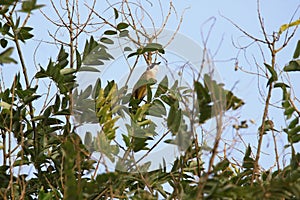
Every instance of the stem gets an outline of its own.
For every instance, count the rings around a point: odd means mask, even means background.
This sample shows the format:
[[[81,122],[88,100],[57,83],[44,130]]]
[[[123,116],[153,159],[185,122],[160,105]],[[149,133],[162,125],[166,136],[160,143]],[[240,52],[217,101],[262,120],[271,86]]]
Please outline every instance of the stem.
[[[271,83],[269,88],[267,98],[265,102],[265,106],[263,115],[261,124],[261,128],[259,132],[259,138],[257,150],[254,166],[252,179],[251,184],[253,184],[254,179],[257,177],[259,169],[259,165],[258,162],[260,158],[260,155],[263,138],[265,127],[265,122],[267,118],[269,105],[272,91],[273,85],[272,83]]]
[[[218,120],[218,116],[216,116],[217,126],[217,137],[216,135],[214,146],[212,150],[212,154],[210,158],[209,163],[208,169],[204,177],[203,176],[203,181],[201,181],[201,178],[198,184],[197,200],[198,199],[203,199],[203,193],[204,187],[209,177],[209,176],[212,172],[212,170],[215,158],[217,155],[217,150],[219,146],[220,141],[222,132],[222,111],[221,113]]]
[[[223,123],[222,119],[223,115],[223,107],[222,103],[217,102],[221,99],[219,99],[217,98],[214,92],[212,92],[212,94],[211,95],[214,102],[214,110],[219,114],[215,116],[216,120],[216,129],[217,131],[213,148],[212,150],[212,154],[209,161],[209,165],[206,173],[203,178],[203,181],[201,181],[201,177],[198,185],[197,199],[203,199],[203,191],[209,177],[209,176],[212,172],[214,162],[216,157],[218,153],[218,149],[221,138],[222,132]],[[209,89],[211,90],[213,91],[213,89]]]
[[[3,154],[3,166],[7,165],[6,164],[6,132],[4,131],[2,131],[2,138],[3,144],[2,142],[3,146],[2,152]]]
[[[14,189],[13,184],[14,182],[13,177],[14,179],[13,172],[13,167],[11,151],[12,147],[12,131],[13,121],[13,117],[10,118],[9,128],[7,129],[8,135],[8,148],[6,156],[4,159],[8,158],[9,168],[9,170],[10,180],[7,188],[5,189],[4,194],[5,198],[7,195],[7,193],[10,189],[11,193],[10,195],[12,199],[15,199],[14,194]],[[13,82],[13,86],[11,91],[12,95],[12,99],[14,99],[15,95],[16,79],[16,75]],[[10,116],[13,116],[13,102],[10,109]]]
[[[261,123],[261,128],[259,131],[259,137],[257,150],[255,159],[253,172],[252,176],[251,185],[253,185],[254,179],[257,179],[259,174],[259,164],[258,164],[260,157],[262,143],[265,130],[265,122],[267,118],[268,114],[269,104],[270,106],[270,101],[272,93],[273,86],[273,82],[271,82],[269,86],[269,88],[266,100],[265,101],[265,106],[263,115]],[[276,49],[274,48],[275,44],[275,39],[272,44],[271,42],[271,47],[269,48],[271,51],[272,57],[271,66],[274,70],[275,66],[275,55],[276,55],[273,49]]]
[[[272,131],[272,134],[274,145],[275,156],[277,167],[278,172],[280,169],[279,157],[277,144],[276,140],[276,136],[274,131]]]
[[[30,87],[30,83],[28,77],[27,70],[23,56],[19,42],[16,31],[13,27],[14,37],[14,42],[16,46],[19,58],[21,63],[22,71],[23,75],[25,79],[26,89],[29,89]],[[35,150],[35,156],[37,156],[39,154],[40,150],[38,140],[38,134],[36,130],[35,122],[31,120],[31,123],[34,135],[33,137]],[[28,106],[29,106],[29,114],[31,119],[35,118],[34,117],[34,109],[32,103],[30,102]],[[38,170],[39,172],[39,167],[36,166]],[[11,22],[11,20],[8,21]]]

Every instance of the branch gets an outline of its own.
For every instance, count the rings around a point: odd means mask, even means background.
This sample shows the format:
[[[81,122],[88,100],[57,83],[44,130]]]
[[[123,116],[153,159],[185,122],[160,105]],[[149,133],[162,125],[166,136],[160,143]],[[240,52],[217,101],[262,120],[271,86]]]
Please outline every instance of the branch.
[[[260,42],[265,44],[269,44],[267,42],[261,39],[257,38],[253,36],[243,29],[241,28],[234,22],[230,19],[221,14],[220,13],[221,17],[222,17],[228,21],[240,31],[245,35],[251,39],[255,41]]]

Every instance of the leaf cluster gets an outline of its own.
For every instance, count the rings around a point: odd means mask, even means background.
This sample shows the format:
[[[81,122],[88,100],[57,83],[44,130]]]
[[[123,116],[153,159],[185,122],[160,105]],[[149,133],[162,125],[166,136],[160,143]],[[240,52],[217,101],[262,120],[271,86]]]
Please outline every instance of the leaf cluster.
[[[77,73],[84,71],[99,72],[95,67],[115,59],[109,54],[110,46],[115,43],[111,37],[130,37],[131,25],[121,18],[118,10],[113,8],[116,25],[104,31],[104,36],[97,41],[92,36],[86,41],[82,52],[78,49],[67,51],[65,46],[61,46],[55,59],[50,59],[47,66],[42,66],[34,76],[37,81],[46,79],[54,83],[55,93],[49,101],[48,97],[49,93],[39,92],[44,89],[40,84],[32,86],[29,82],[22,83],[22,78],[27,77],[25,64],[20,63],[24,72],[16,74],[10,87],[1,89],[0,94],[0,150],[2,156],[0,170],[0,199],[163,199],[196,199],[201,194],[202,199],[300,199],[300,155],[296,148],[300,141],[299,112],[292,100],[290,86],[279,81],[278,74],[273,65],[264,64],[269,75],[267,87],[281,88],[282,92],[282,109],[288,125],[283,129],[289,141],[285,148],[291,148],[291,160],[285,168],[274,171],[267,170],[255,171],[255,160],[250,144],[246,147],[241,163],[232,162],[230,158],[218,156],[219,160],[212,163],[210,171],[206,169],[207,163],[204,153],[208,156],[219,149],[207,148],[197,137],[199,130],[207,121],[221,116],[228,111],[234,111],[244,106],[244,101],[225,88],[224,84],[216,82],[209,74],[205,74],[201,80],[194,80],[192,88],[180,85],[178,80],[171,82],[167,75],[159,82],[152,80],[143,83],[147,90],[147,98],[136,100],[126,86],[119,88],[115,80],[108,81],[105,86],[100,79],[80,91],[76,82]],[[18,64],[13,52],[16,47],[20,52],[19,40],[24,43],[33,39],[32,28],[24,25],[19,17],[14,18],[9,11],[29,14],[43,6],[34,0],[19,1],[15,0],[5,0],[0,2],[0,29],[1,37],[0,44],[3,49],[0,54],[0,64],[6,67],[7,64]],[[169,166],[164,159],[159,168],[151,170],[152,161],[142,162],[159,144],[168,145],[176,145],[181,153]],[[163,45],[149,41],[136,47],[136,51],[126,46],[124,50],[131,52],[125,58],[145,56],[154,53],[161,55],[165,53]],[[96,133],[86,132],[83,142],[78,133],[77,126],[71,123],[71,115],[81,124],[96,123],[100,126]],[[287,72],[299,71],[300,42],[298,41],[292,60],[282,69]],[[265,135],[275,130],[273,120],[267,119],[260,128]],[[299,24],[298,20],[280,28],[279,34]],[[116,165],[114,170],[108,170],[107,161]],[[246,122],[242,121],[236,129],[247,128]],[[124,121],[124,130],[120,131],[119,122]],[[14,173],[20,169],[31,169],[23,173]],[[164,131],[158,130],[159,123],[164,125]],[[100,154],[99,161],[94,158],[94,153]],[[20,7],[19,11],[14,11],[16,4]],[[253,177],[256,172],[258,177],[255,182]],[[136,154],[143,155],[138,160]],[[105,169],[99,174],[99,168]],[[16,143],[14,147],[12,140]]]

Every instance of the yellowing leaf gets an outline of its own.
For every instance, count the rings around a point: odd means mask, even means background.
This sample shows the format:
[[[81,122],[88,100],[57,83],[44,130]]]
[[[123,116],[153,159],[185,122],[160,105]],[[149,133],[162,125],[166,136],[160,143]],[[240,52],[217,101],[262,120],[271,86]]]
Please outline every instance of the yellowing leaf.
[[[5,109],[9,110],[11,107],[11,105],[3,101],[1,102],[0,103],[0,108],[1,106],[4,110]]]
[[[280,27],[279,32],[279,36],[281,34],[289,28],[295,26],[299,25],[300,23],[300,19],[297,20],[292,22],[288,24],[284,24]]]

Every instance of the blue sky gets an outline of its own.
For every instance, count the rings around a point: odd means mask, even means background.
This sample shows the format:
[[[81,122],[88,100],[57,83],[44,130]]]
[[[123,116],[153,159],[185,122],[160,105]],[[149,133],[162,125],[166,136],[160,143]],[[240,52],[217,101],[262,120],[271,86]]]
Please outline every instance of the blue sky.
[[[208,46],[214,51],[218,46],[220,41],[223,40],[218,54],[215,59],[218,60],[227,60],[233,58],[237,55],[238,50],[233,46],[231,41],[240,41],[246,43],[247,39],[230,23],[221,16],[222,15],[230,19],[240,27],[252,35],[259,38],[263,38],[262,33],[257,15],[257,5],[256,1],[240,1],[236,0],[226,1],[216,1],[185,1],[186,5],[190,5],[190,9],[186,13],[184,22],[181,29],[182,33],[188,35],[198,41],[200,41],[201,24],[209,17],[216,17],[216,23],[212,32]],[[255,148],[257,136],[257,129],[261,121],[263,110],[263,100],[258,90],[265,94],[267,90],[266,86],[266,80],[260,79],[255,75],[246,74],[240,71],[234,72],[234,61],[228,62],[216,62],[216,66],[220,73],[227,89],[235,86],[233,91],[246,102],[240,113],[240,120],[253,119],[258,124],[254,125],[249,122],[250,128],[241,132],[246,143],[248,142]],[[266,31],[270,34],[279,30],[281,25],[289,22],[296,9],[299,5],[299,1],[262,1],[260,6],[261,14],[264,20]],[[254,45],[246,51],[247,62],[242,54],[238,57],[240,66],[247,70],[256,73],[256,68],[253,56],[262,67],[264,61],[259,52],[258,46]],[[278,54],[276,66],[281,69],[292,57],[297,41],[300,37],[298,32],[289,46]],[[262,155],[261,162],[265,167],[272,165],[274,160],[273,152],[274,148],[271,136],[267,135],[263,144],[264,154]],[[284,127],[282,110],[270,107],[270,119],[274,120],[279,131]],[[295,73],[290,76],[296,93],[299,97],[299,74]],[[281,98],[281,91],[277,89],[274,93],[271,103],[278,102]],[[286,135],[281,133],[278,141],[279,147],[285,141]],[[265,62],[270,63],[270,57],[267,51],[265,51]],[[299,10],[295,16],[294,20],[299,18]]]

